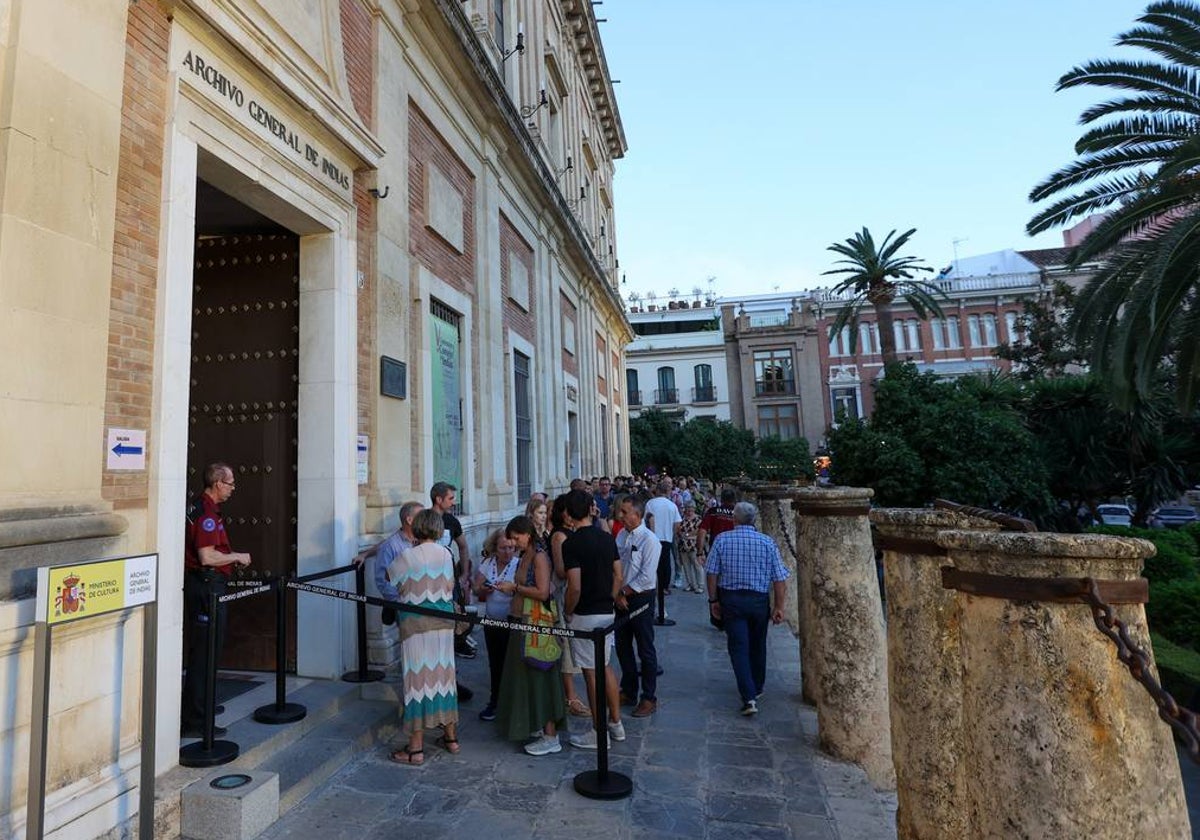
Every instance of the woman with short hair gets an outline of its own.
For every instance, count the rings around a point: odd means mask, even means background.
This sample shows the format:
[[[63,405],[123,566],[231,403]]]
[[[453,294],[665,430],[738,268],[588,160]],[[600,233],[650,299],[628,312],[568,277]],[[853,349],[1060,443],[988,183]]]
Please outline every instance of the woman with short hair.
[[[423,741],[425,730],[440,727],[444,732],[437,740],[450,753],[461,751],[457,735],[458,712],[454,648],[454,624],[450,620],[400,611],[399,630],[402,651],[403,707],[403,728],[409,735],[408,745],[391,753],[392,762],[419,767],[424,761]],[[454,562],[449,550],[436,542],[442,537],[444,526],[442,514],[427,508],[414,516],[411,528],[418,543],[401,553],[389,567],[388,576],[398,590],[400,603],[443,611],[453,617]]]
[[[488,536],[483,545],[483,559],[476,574],[473,589],[475,594],[484,607],[485,614],[489,619],[507,620],[513,597],[497,588],[501,582],[513,582],[517,566],[514,543],[501,529],[497,529]],[[507,628],[484,625],[484,632],[490,675],[490,699],[479,715],[481,721],[495,721],[510,632]]]

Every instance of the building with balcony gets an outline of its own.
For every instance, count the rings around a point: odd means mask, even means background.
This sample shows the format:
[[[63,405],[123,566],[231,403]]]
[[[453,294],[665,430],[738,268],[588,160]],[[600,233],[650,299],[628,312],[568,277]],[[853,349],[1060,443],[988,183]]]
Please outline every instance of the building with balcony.
[[[893,334],[899,360],[914,362],[919,369],[950,377],[1010,368],[1010,363],[993,355],[998,344],[1023,341],[1016,324],[1025,300],[1047,294],[1056,278],[1078,288],[1093,274],[1094,265],[1070,273],[1065,266],[1067,247],[1024,251],[1006,250],[962,259],[930,281],[941,290],[943,317],[921,320],[899,299],[893,310]],[[873,381],[884,372],[875,312],[868,305],[861,309],[856,330],[848,326],[833,334],[831,325],[852,296],[818,289],[805,297],[813,308],[818,329],[829,339],[820,346],[821,384],[827,424],[836,423],[838,416],[857,417],[869,415],[873,406]]]
[[[633,306],[628,316],[636,338],[625,348],[626,364],[625,381],[627,399],[631,416],[637,416],[648,407],[663,411],[681,423],[694,418],[731,420],[730,402],[724,345],[717,309],[709,302],[697,300],[672,300],[665,305]]]
[[[814,315],[799,296],[792,294],[773,294],[720,299],[719,305],[730,392],[731,419],[736,425],[752,430],[760,437],[775,436],[786,439],[804,436],[813,447],[823,440],[827,422],[822,403],[819,333]]]

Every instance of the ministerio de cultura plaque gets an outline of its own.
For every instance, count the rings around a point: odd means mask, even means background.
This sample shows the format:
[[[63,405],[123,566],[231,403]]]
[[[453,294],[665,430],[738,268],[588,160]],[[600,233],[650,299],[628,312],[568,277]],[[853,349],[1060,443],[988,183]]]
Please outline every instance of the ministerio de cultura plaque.
[[[156,598],[157,582],[157,555],[152,554],[121,559],[79,563],[38,569],[36,620],[52,625],[102,615],[153,602]]]

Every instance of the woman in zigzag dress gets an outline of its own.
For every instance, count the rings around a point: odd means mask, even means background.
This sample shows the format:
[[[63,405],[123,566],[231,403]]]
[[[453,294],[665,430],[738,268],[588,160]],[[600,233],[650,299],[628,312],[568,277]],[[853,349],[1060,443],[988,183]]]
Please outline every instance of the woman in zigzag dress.
[[[454,649],[454,623],[443,619],[402,612],[399,617],[399,631],[402,649],[403,699],[403,727],[409,738],[406,746],[391,753],[391,760],[416,767],[424,762],[424,734],[427,729],[442,728],[439,744],[452,754],[461,751],[457,735],[458,711]],[[419,543],[395,558],[389,569],[389,577],[396,586],[402,603],[432,608],[453,614],[453,559],[448,549],[436,543],[445,529],[442,514],[428,508],[415,516],[411,528]]]

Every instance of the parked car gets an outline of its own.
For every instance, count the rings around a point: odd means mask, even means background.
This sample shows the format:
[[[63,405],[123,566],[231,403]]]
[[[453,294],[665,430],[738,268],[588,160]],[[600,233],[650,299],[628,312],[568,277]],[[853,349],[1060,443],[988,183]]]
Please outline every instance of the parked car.
[[[1122,504],[1100,504],[1096,509],[1102,525],[1119,526],[1123,526],[1127,527],[1131,526],[1133,514],[1129,506]]]
[[[1161,507],[1152,513],[1149,519],[1149,525],[1153,528],[1180,528],[1200,521],[1200,515],[1193,507],[1185,505],[1173,505]]]

